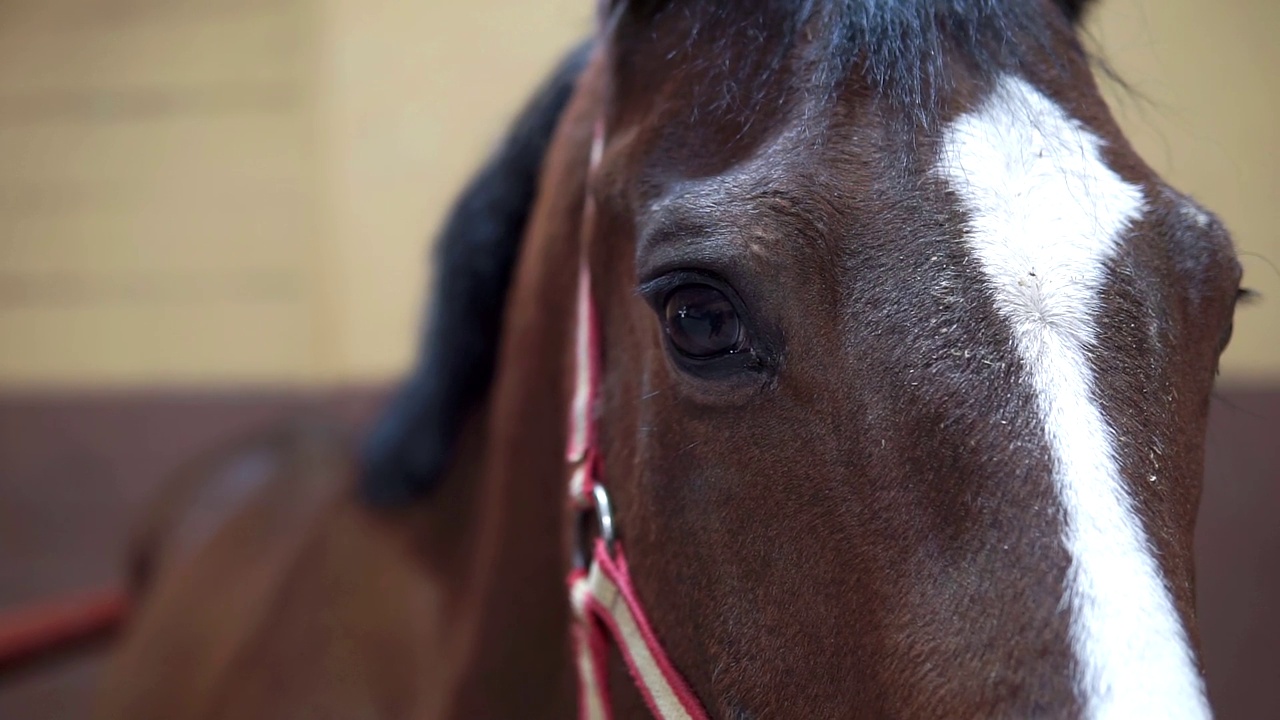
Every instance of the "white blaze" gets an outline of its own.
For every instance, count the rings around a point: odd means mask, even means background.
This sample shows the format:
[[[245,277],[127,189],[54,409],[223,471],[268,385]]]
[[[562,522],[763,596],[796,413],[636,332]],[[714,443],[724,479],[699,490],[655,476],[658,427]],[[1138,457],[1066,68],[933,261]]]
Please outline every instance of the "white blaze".
[[[1102,161],[1100,140],[1029,83],[1011,76],[1003,78],[978,109],[955,120],[944,133],[939,169],[959,197],[971,220],[965,241],[980,263],[998,312],[1010,324],[1016,349],[1027,371],[1052,454],[1053,479],[1065,522],[1064,542],[1072,560],[1066,587],[1073,647],[1079,671],[1076,684],[1086,716],[1098,718],[1191,718],[1211,715],[1185,632],[1119,470],[1113,434],[1097,405],[1090,356],[1095,350],[1096,316],[1107,263],[1126,229],[1143,211],[1142,189],[1123,180]]]

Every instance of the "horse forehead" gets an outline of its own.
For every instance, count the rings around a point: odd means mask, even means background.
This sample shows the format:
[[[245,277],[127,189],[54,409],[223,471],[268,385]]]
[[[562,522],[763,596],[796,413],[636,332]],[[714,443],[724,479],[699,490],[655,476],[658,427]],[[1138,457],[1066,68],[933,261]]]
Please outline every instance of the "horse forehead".
[[[1005,75],[968,110],[951,119],[942,129],[930,172],[942,180],[965,220],[958,234],[970,252],[988,264],[988,282],[995,283],[1013,317],[1079,332],[1080,318],[1122,310],[1131,317],[1145,318],[1153,348],[1167,344],[1172,304],[1204,300],[1238,267],[1229,234],[1215,216],[1168,185],[1144,165],[1112,125],[1097,129],[1071,114],[1081,100],[1073,97],[1063,104],[1021,76]],[[1124,292],[1111,292],[1117,282],[1124,286]],[[1094,343],[1094,336],[1076,338]],[[1092,117],[1092,107],[1080,110]]]
[[[992,241],[978,244],[977,251],[988,255],[1002,279],[1017,282],[1022,296],[1033,305],[1027,310],[1050,311],[1055,300],[1077,304],[1079,313],[1092,309],[1082,294],[1098,290],[1104,266],[1125,238],[1125,231],[1143,215],[1146,203],[1142,187],[1125,180],[1104,161],[1104,141],[1026,80],[1010,75],[1002,78],[975,109],[956,117],[945,129],[936,169],[959,198],[969,217],[970,235]]]

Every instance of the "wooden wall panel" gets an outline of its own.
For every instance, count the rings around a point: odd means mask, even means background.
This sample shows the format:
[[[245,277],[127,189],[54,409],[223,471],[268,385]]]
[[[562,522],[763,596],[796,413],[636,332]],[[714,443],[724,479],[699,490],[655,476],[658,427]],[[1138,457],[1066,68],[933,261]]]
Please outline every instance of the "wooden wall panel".
[[[0,385],[77,386],[261,382],[294,383],[317,379],[323,365],[315,257],[323,243],[317,198],[319,154],[315,131],[315,5],[305,2],[187,2],[61,0],[51,3],[17,2],[0,9],[0,347]]]
[[[401,0],[324,0],[321,102],[327,169],[327,206],[331,213],[332,311],[341,376],[354,381],[382,381],[399,375],[409,364],[416,349],[421,300],[429,288],[429,243],[457,193],[501,136],[513,115],[571,44],[591,33],[594,3],[587,0],[470,0],[466,2],[405,2]]]
[[[429,291],[429,240],[461,185],[500,135],[507,121],[566,47],[591,31],[591,3],[579,0],[437,2],[393,0],[10,0],[0,3],[0,348],[0,387],[178,384],[382,382],[401,374],[415,350],[422,297]],[[1271,37],[1280,20],[1280,5],[1266,0],[1100,2],[1087,27],[1097,50],[1137,92],[1103,82],[1121,121],[1141,154],[1171,181],[1223,215],[1242,249],[1249,285],[1264,292],[1263,302],[1243,310],[1224,367],[1224,383],[1280,379],[1280,260],[1280,142],[1272,125],[1280,110],[1280,84],[1271,77],[1280,60]],[[167,345],[176,327],[205,338],[199,352]]]
[[[15,2],[8,0],[0,11],[0,84],[7,92],[76,91],[134,87],[184,89],[201,86],[290,83],[310,70],[299,22],[310,6],[302,0],[247,2],[129,2],[125,0],[106,2]]]
[[[299,261],[314,239],[307,236],[311,181],[304,174],[308,154],[295,117],[275,112],[227,117],[162,117],[91,126],[69,123],[45,124],[0,135],[0,166],[7,198],[0,202],[6,217],[0,249],[0,273],[95,273],[190,271],[200,269],[269,268],[281,272],[297,272]]]

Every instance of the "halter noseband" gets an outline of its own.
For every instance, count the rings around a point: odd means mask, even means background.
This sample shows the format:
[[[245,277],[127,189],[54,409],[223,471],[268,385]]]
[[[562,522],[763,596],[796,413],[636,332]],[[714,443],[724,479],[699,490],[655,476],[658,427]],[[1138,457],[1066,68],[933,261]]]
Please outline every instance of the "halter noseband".
[[[575,515],[574,566],[567,579],[573,612],[572,638],[579,683],[579,716],[581,720],[610,720],[613,714],[608,691],[607,664],[609,639],[617,646],[649,710],[660,720],[704,720],[708,717],[694,694],[666,655],[646,617],[633,586],[621,540],[616,535],[616,526],[608,493],[600,482],[602,460],[598,445],[595,414],[600,388],[600,336],[587,257],[587,242],[595,221],[595,203],[589,189],[584,204],[580,251],[575,343],[574,387],[566,456],[571,469],[569,492]],[[588,176],[588,186],[600,163],[604,142],[604,126],[601,118],[594,129]],[[596,532],[588,547],[582,534],[593,516]]]

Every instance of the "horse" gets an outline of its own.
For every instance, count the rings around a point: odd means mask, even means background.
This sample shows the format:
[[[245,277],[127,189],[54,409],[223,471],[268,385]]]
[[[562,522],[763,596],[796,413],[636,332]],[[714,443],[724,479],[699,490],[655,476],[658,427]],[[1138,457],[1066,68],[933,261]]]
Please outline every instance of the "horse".
[[[1240,293],[1241,270],[1224,224],[1150,169],[1129,145],[1100,95],[1078,29],[1089,3],[1077,0],[623,0],[600,2],[597,32],[563,60],[459,199],[439,238],[436,287],[417,364],[362,447],[292,432],[256,449],[256,473],[235,470],[243,451],[206,465],[150,522],[136,608],[103,687],[100,718],[171,718],[848,717],[1207,717],[1210,713],[1197,646],[1192,546],[1210,394]],[[200,497],[231,485],[237,492],[192,540]]]

